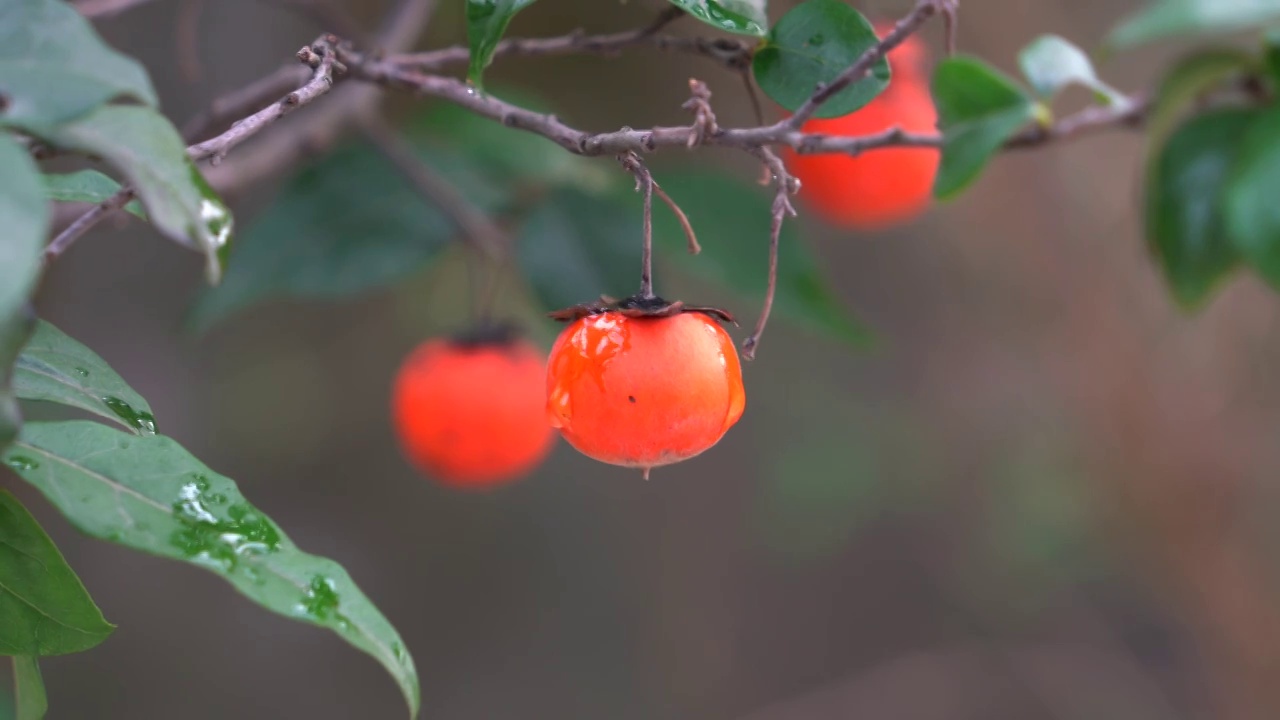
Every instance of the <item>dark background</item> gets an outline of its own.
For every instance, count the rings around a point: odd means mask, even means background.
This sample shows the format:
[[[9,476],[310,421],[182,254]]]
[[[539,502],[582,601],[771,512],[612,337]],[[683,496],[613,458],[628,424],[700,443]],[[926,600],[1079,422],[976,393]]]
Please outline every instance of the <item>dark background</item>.
[[[161,428],[239,486],[307,551],[338,559],[401,632],[419,667],[425,718],[898,718],[909,719],[1273,717],[1280,620],[1275,598],[1275,428],[1279,416],[1280,302],[1251,277],[1236,281],[1195,317],[1178,313],[1143,245],[1139,215],[1142,135],[1119,131],[1001,157],[968,193],[901,229],[872,235],[839,232],[800,218],[842,301],[879,333],[877,349],[862,353],[775,322],[745,374],[749,402],[743,419],[712,452],[640,480],[639,474],[593,462],[560,443],[549,462],[524,482],[490,493],[452,492],[416,475],[400,458],[388,427],[390,374],[413,344],[453,327],[465,307],[458,264],[443,263],[394,288],[342,303],[273,303],[197,337],[182,333],[182,316],[201,284],[200,260],[129,220],[88,235],[50,269],[37,302],[42,315],[98,352],[151,402]],[[42,661],[53,718],[398,718],[403,700],[378,665],[325,631],[281,619],[244,600],[213,574],[82,537],[7,471],[1,474],[43,522],[118,632],[94,651]],[[169,116],[180,125],[216,96],[273,70],[322,28],[286,7],[248,0],[203,2],[195,49],[177,28],[187,0],[159,0],[97,25],[108,41],[147,63]],[[752,124],[749,105],[736,78],[704,60],[640,48],[616,59],[550,58],[496,62],[489,81],[537,86],[571,124],[597,129],[679,123],[691,73],[711,83],[722,124]],[[1092,47],[1136,2],[991,0],[963,5],[960,47],[1014,72],[1016,51],[1043,31]],[[513,22],[512,35],[558,34],[577,26],[603,32],[642,25],[664,6],[656,0],[541,0]],[[1151,87],[1176,48],[1165,46],[1104,61],[1102,75],[1124,91]],[[724,150],[657,155],[658,179],[691,161],[754,170]],[[461,2],[443,0],[424,48],[462,40]],[[250,221],[274,183],[230,196],[243,224]],[[672,296],[701,300],[697,281],[658,278]],[[375,25],[383,3],[345,3],[367,28]],[[866,11],[902,14],[909,2],[859,3]],[[673,32],[704,35],[710,29],[686,18]],[[937,53],[942,35],[936,22],[923,33]]]

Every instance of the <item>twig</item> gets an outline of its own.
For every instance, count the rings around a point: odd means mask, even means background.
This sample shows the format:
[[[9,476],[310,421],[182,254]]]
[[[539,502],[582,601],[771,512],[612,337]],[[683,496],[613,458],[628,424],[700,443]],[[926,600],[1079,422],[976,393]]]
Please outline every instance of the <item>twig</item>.
[[[150,2],[153,0],[80,0],[74,4],[76,10],[82,15],[89,18],[95,18],[108,17]]]
[[[789,196],[799,190],[798,182],[790,175],[781,159],[767,147],[760,147],[754,152],[769,170],[777,189],[772,205],[772,216],[770,232],[768,277],[765,297],[760,316],[751,334],[743,343],[743,357],[747,360],[753,360],[760,340],[768,321],[776,292],[780,235],[785,218],[796,215],[796,211],[790,200]]]
[[[193,118],[183,127],[183,138],[192,143],[214,128],[235,118],[242,117],[303,83],[311,74],[306,66],[297,63],[291,63],[248,85],[219,97],[212,102],[207,110]]]
[[[1123,98],[1120,102],[1104,107],[1089,107],[1062,118],[1048,126],[1033,126],[1014,136],[1004,145],[1008,149],[1019,149],[1039,146],[1051,142],[1058,141],[1110,127],[1138,127],[1145,121],[1151,109],[1152,99],[1143,93]]]
[[[646,299],[655,298],[652,280],[652,199],[655,183],[649,171],[635,153],[627,153],[618,157],[624,168],[635,176],[636,190],[643,193],[642,231],[642,251],[641,256],[642,264],[639,297]]]
[[[444,177],[418,158],[412,146],[407,142],[380,116],[372,116],[361,120],[360,129],[373,144],[414,186],[427,201],[446,215],[468,242],[490,260],[498,260],[506,243],[503,231]]]

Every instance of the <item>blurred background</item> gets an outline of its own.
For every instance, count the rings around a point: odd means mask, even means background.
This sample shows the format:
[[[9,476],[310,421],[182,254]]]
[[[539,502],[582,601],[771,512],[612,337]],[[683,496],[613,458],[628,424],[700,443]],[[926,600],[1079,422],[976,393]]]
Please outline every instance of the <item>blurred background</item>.
[[[1280,614],[1274,522],[1280,454],[1271,434],[1280,417],[1280,301],[1253,278],[1238,278],[1197,316],[1179,314],[1142,242],[1140,203],[1141,134],[1117,131],[1000,157],[969,192],[904,227],[874,235],[836,232],[803,213],[798,222],[841,303],[876,333],[876,346],[860,351],[777,320],[745,372],[748,400],[744,419],[709,453],[641,479],[637,473],[589,461],[561,442],[548,462],[525,481],[490,492],[453,492],[415,474],[400,457],[387,418],[391,377],[402,357],[421,340],[457,328],[466,314],[465,273],[452,255],[392,287],[339,302],[272,302],[195,335],[183,323],[202,283],[201,260],[124,218],[87,236],[49,270],[38,299],[40,314],[99,353],[151,403],[162,430],[232,479],[306,551],[338,559],[401,632],[420,669],[425,718],[797,719],[1250,718],[1280,717]],[[54,538],[118,632],[96,650],[42,662],[54,718],[402,718],[402,699],[379,665],[324,630],[282,620],[242,598],[214,574],[82,537],[30,488],[0,471]],[[230,0],[203,3],[195,23],[187,0],[160,0],[96,24],[108,42],[145,61],[169,115],[180,127],[216,97],[271,72],[323,29],[289,2]],[[594,129],[683,123],[690,74],[709,82],[722,125],[755,124],[739,78],[708,60],[640,47],[617,58],[497,59],[486,80],[539,92],[568,123]],[[1138,0],[990,0],[963,4],[959,46],[1013,72],[1017,50],[1041,32],[1055,32],[1090,49]],[[544,0],[515,18],[509,35],[557,35],[579,26],[598,33],[643,26],[665,5],[658,0]],[[1113,58],[1099,66],[1107,81],[1127,92],[1151,86],[1180,47],[1170,44]],[[729,151],[661,152],[651,159],[657,180],[720,165],[751,180],[758,169]],[[726,303],[751,326],[759,307],[685,274],[668,273],[657,280],[666,297]],[[262,183],[227,195],[245,228],[291,172],[283,166]],[[443,2],[420,48],[464,42],[460,2]],[[527,318],[544,347],[557,328],[531,311],[518,286],[505,295],[506,314]],[[340,3],[365,27],[376,28],[384,3]],[[871,16],[901,15],[909,1],[853,3]],[[669,28],[678,35],[711,34],[688,18]],[[741,251],[764,254],[762,229]],[[414,102],[397,96],[389,107],[400,118]],[[1066,97],[1063,110],[1088,102],[1084,92]],[[923,33],[937,53],[940,23]],[[772,1],[775,19],[793,3]]]

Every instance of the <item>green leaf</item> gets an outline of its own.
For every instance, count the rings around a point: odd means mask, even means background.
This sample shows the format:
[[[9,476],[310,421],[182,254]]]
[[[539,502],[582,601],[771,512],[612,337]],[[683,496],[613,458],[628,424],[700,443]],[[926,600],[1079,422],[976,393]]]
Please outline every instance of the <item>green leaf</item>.
[[[273,612],[334,631],[350,644],[378,660],[396,680],[414,716],[419,709],[419,686],[414,664],[398,634],[336,562],[300,551],[276,524],[245,500],[233,481],[210,470],[170,438],[159,435],[136,437],[94,422],[74,421],[54,423],[28,423],[16,444],[4,454],[4,462],[43,493],[75,525],[88,534],[141,551],[194,564],[221,576],[247,597]]]
[[[1249,54],[1239,50],[1219,48],[1201,51],[1180,60],[1163,77],[1156,94],[1154,104],[1148,118],[1146,133],[1149,148],[1155,148],[1162,144],[1188,109],[1208,91],[1223,86],[1231,79],[1250,71],[1256,66],[1256,60]]]
[[[502,38],[511,19],[516,13],[531,4],[535,0],[466,0],[466,10],[467,32],[470,50],[469,80],[478,87],[483,87],[482,80],[483,71],[490,63],[494,50]]]
[[[52,201],[65,202],[100,203],[112,197],[121,189],[120,183],[96,170],[83,170],[64,174],[43,174],[46,197]],[[124,209],[143,220],[148,219],[139,202],[135,200],[127,204]]]
[[[218,252],[230,239],[232,220],[230,212],[205,181],[187,155],[184,143],[169,121],[151,109],[138,106],[106,106],[76,121],[44,134],[46,139],[58,146],[103,157],[122,172],[137,190],[152,224],[166,236],[205,254],[209,281],[216,284],[222,275]]]
[[[1273,83],[1280,83],[1280,27],[1272,26],[1264,33],[1264,63]]]
[[[1078,47],[1058,35],[1041,35],[1019,53],[1020,67],[1036,92],[1042,99],[1050,99],[1069,85],[1077,84],[1092,90],[1107,103],[1113,105],[1127,103],[1127,98],[1099,78],[1088,56]]]
[[[138,62],[113,50],[104,43],[72,5],[61,0],[5,0],[0,6],[0,92],[8,101],[0,114],[0,125],[7,124],[39,133],[83,115],[111,99],[122,96],[131,97],[153,106],[157,104],[156,94],[145,70]]]
[[[1227,234],[1245,260],[1274,287],[1280,287],[1280,204],[1277,200],[1276,188],[1280,186],[1280,105],[1274,105],[1255,115],[1250,113],[1251,122],[1241,121],[1235,126],[1236,134],[1229,139],[1236,147],[1236,157],[1229,169],[1224,191],[1223,216]]]
[[[954,57],[943,60],[937,67],[933,79],[933,92],[939,115],[939,123],[944,135],[942,155],[934,189],[935,196],[942,199],[954,196],[977,178],[989,160],[1009,138],[1036,115],[1036,104],[1007,76],[978,59],[969,57]]]
[[[768,21],[766,11],[767,0],[670,0],[672,4],[684,10],[694,17],[712,26],[728,32],[760,37],[765,35],[768,28]]]
[[[809,98],[820,83],[830,83],[880,40],[870,22],[858,12],[841,0],[808,0],[788,12],[769,33],[767,43],[754,54],[753,73],[762,91],[789,111],[795,111]],[[890,80],[890,66],[883,56],[874,65],[866,77],[833,96],[818,109],[814,116],[820,118],[840,117],[863,107],[887,87]]]
[[[260,301],[277,298],[317,300],[349,297],[399,280],[421,269],[437,256],[455,234],[453,225],[439,210],[427,204],[387,159],[366,144],[343,146],[302,171],[287,184],[266,211],[242,235],[229,259],[226,277],[219,287],[206,291],[197,302],[190,318],[196,328],[205,328]],[[420,149],[421,158],[455,183],[461,192],[481,208],[493,208],[500,202],[492,183],[477,175],[471,166],[449,152]]]
[[[17,308],[13,314],[7,317],[0,316],[0,450],[4,449],[16,436],[22,422],[22,418],[16,395],[12,387],[11,376],[15,360],[31,332],[35,323],[34,312],[28,304]]]
[[[526,221],[516,241],[520,266],[535,295],[549,311],[593,300],[603,294],[624,298],[638,290],[641,265],[641,215],[638,201],[632,208],[610,196],[589,195],[573,188],[563,188],[554,192],[542,202]]]
[[[81,652],[96,646],[105,640],[115,628],[104,618],[79,579],[39,524],[12,494],[0,489],[0,654],[37,657]]]
[[[685,210],[702,246],[702,253],[690,256],[680,224],[661,202],[655,202],[654,241],[663,252],[662,257],[701,277],[705,277],[753,302],[762,301],[767,284],[769,232],[771,224],[771,195],[748,182],[722,174],[703,171],[685,171],[661,179],[662,188]],[[819,264],[801,238],[795,221],[786,221],[780,238],[777,286],[774,308],[775,316],[801,326],[859,346],[871,341],[868,331],[852,319],[831,290],[819,268]],[[632,250],[632,263],[627,268],[634,278],[637,273],[638,250]],[[639,226],[639,207],[627,217]],[[638,236],[631,247],[638,248]]]
[[[138,434],[155,434],[156,425],[147,401],[138,394],[95,353],[48,322],[41,321],[17,358],[14,375],[14,388],[18,397],[27,400],[52,402],[79,408],[119,423]]]
[[[6,134],[0,131],[0,232],[4,233],[0,245],[0,449],[4,448],[16,435],[21,419],[16,400],[10,388],[11,367],[20,347],[30,331],[28,301],[40,272],[42,251],[51,220],[49,206],[43,196],[37,168],[26,151]]]
[[[1118,24],[1109,35],[1107,42],[1111,47],[1127,47],[1177,35],[1231,32],[1280,20],[1280,0],[1154,0]]]
[[[1179,128],[1148,165],[1146,185],[1146,231],[1148,242],[1160,263],[1176,300],[1186,309],[1200,306],[1238,263],[1238,254],[1224,225],[1222,209],[1225,187],[1232,168],[1238,161],[1242,136],[1257,119],[1256,111],[1232,110],[1217,111],[1194,118]]]
[[[43,682],[36,659],[28,656],[15,656],[13,660],[14,666],[14,685],[16,705],[15,720],[41,720],[47,711],[47,698]]]

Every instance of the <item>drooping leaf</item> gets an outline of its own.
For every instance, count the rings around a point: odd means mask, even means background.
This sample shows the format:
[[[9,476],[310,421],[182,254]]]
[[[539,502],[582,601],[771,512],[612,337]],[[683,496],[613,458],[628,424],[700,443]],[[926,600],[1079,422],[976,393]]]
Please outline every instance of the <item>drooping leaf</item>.
[[[156,424],[147,401],[137,393],[104,361],[95,353],[51,324],[40,320],[33,334],[18,356],[14,373],[14,388],[18,397],[27,400],[52,402],[79,408],[119,423],[139,434],[155,434]]]
[[[934,195],[941,199],[952,197],[976,179],[990,159],[1017,130],[1029,122],[1036,114],[1036,104],[1007,76],[978,59],[959,56],[943,60],[936,68],[933,80],[933,92],[944,137],[941,161],[934,188]]]
[[[770,194],[747,182],[724,174],[701,171],[686,171],[662,177],[662,188],[686,211],[703,249],[699,255],[687,254],[685,237],[676,219],[661,203],[655,202],[654,219],[655,244],[663,251],[661,257],[698,276],[705,277],[755,303],[762,299],[767,285],[769,231],[771,225]],[[819,263],[800,236],[795,221],[784,222],[779,245],[778,281],[774,307],[775,317],[853,344],[863,345],[870,341],[870,333],[853,319],[832,292],[819,267]],[[626,217],[633,226],[639,226],[639,206]],[[626,268],[635,276],[637,250],[632,250],[633,262]],[[638,249],[638,235],[631,245]]]
[[[158,101],[145,69],[136,61],[109,48],[71,4],[62,0],[5,0],[0,6],[0,91],[6,100],[0,113],[0,127],[7,124],[39,133],[83,115],[115,97],[130,97],[154,106]]]
[[[1276,21],[1280,16],[1280,0],[1150,0],[1146,6],[1119,23],[1108,36],[1108,45],[1115,47],[1126,47],[1179,35],[1231,32]]]
[[[222,275],[218,252],[229,241],[232,228],[232,215],[188,158],[183,141],[168,120],[149,108],[137,106],[107,106],[43,135],[46,139],[58,146],[103,157],[122,172],[137,190],[152,224],[168,237],[206,255],[208,280],[216,285]]]
[[[4,133],[0,131],[0,234],[0,327],[0,449],[4,448],[17,432],[21,419],[16,400],[10,388],[11,369],[18,351],[30,331],[30,314],[28,301],[40,271],[40,258],[50,223],[50,210],[41,190],[38,170],[27,153]]]
[[[1169,134],[1189,108],[1205,93],[1254,68],[1256,61],[1250,54],[1238,50],[1225,48],[1216,48],[1195,53],[1180,60],[1163,77],[1156,94],[1154,104],[1149,114],[1146,129],[1148,147],[1155,148],[1163,144]]]
[[[1237,153],[1228,170],[1222,208],[1226,232],[1245,261],[1274,287],[1280,287],[1280,204],[1277,200],[1276,188],[1280,186],[1280,105],[1273,105],[1246,121],[1241,119],[1233,128],[1238,134],[1222,141],[1233,144]]]
[[[427,265],[454,236],[454,226],[440,210],[428,204],[397,171],[396,167],[366,144],[342,147],[300,172],[284,187],[271,206],[249,226],[230,255],[226,277],[219,287],[206,290],[193,309],[191,320],[197,328],[205,328],[258,302],[278,298],[317,300],[346,298],[402,279]],[[484,210],[499,204],[499,192],[467,163],[449,152],[421,149],[421,159],[450,180],[471,201]]]
[[[760,37],[765,35],[768,29],[768,21],[766,11],[767,0],[670,0],[672,4],[685,10],[688,14],[716,28],[733,33]]]
[[[631,209],[611,196],[590,195],[570,187],[556,191],[543,201],[526,221],[517,239],[517,254],[522,271],[536,296],[549,311],[593,300],[603,294],[621,298],[638,291],[641,265],[641,232],[639,203]]]
[[[13,658],[14,668],[14,692],[16,703],[15,720],[43,720],[48,708],[46,693],[37,660],[29,656],[17,656]]]
[[[0,655],[30,656],[34,657],[67,654],[86,650],[103,642],[115,628],[104,618],[79,579],[40,525],[11,493],[0,489]]]
[[[830,83],[879,40],[870,22],[842,0],[808,0],[787,13],[769,33],[767,43],[754,53],[753,74],[763,92],[788,110],[795,111],[811,96],[819,84]],[[890,65],[882,56],[865,77],[833,96],[818,109],[814,116],[820,118],[840,117],[861,108],[887,87],[890,80]]]
[[[0,315],[0,450],[4,449],[16,436],[22,421],[22,417],[16,394],[12,386],[12,371],[16,357],[29,336],[35,324],[35,315],[29,304],[16,309],[14,313],[6,317]]]
[[[490,63],[494,50],[503,36],[510,21],[515,14],[534,2],[534,0],[466,0],[466,10],[467,32],[470,51],[469,80],[478,87],[483,87],[482,79],[483,71]]]
[[[47,173],[43,175],[46,197],[53,201],[66,202],[100,203],[115,195],[121,188],[120,184],[111,178],[96,170],[82,170],[70,173],[60,174]],[[148,219],[139,201],[133,200],[123,208],[143,220]]]
[[[1080,48],[1059,36],[1050,34],[1038,37],[1024,48],[1019,55],[1019,63],[1023,73],[1041,98],[1050,99],[1069,85],[1077,84],[1092,90],[1107,103],[1114,105],[1128,102],[1126,97],[1099,78],[1089,58]]]
[[[1179,128],[1148,164],[1146,186],[1146,231],[1148,242],[1161,265],[1175,298],[1183,308],[1192,309],[1201,305],[1218,285],[1238,265],[1238,255],[1223,220],[1224,189],[1233,166],[1239,161],[1241,137],[1258,118],[1255,110],[1220,110],[1194,118]]]
[[[397,682],[414,716],[419,708],[419,684],[413,661],[395,629],[363,594],[342,567],[331,560],[301,552],[275,523],[246,501],[233,481],[212,471],[170,438],[157,435],[137,437],[91,421],[71,421],[54,423],[27,423],[18,441],[2,457],[6,464],[38,489],[78,528],[90,535],[149,553],[194,564],[221,576],[243,594],[269,610],[292,619],[330,629],[353,646],[377,659]]]

